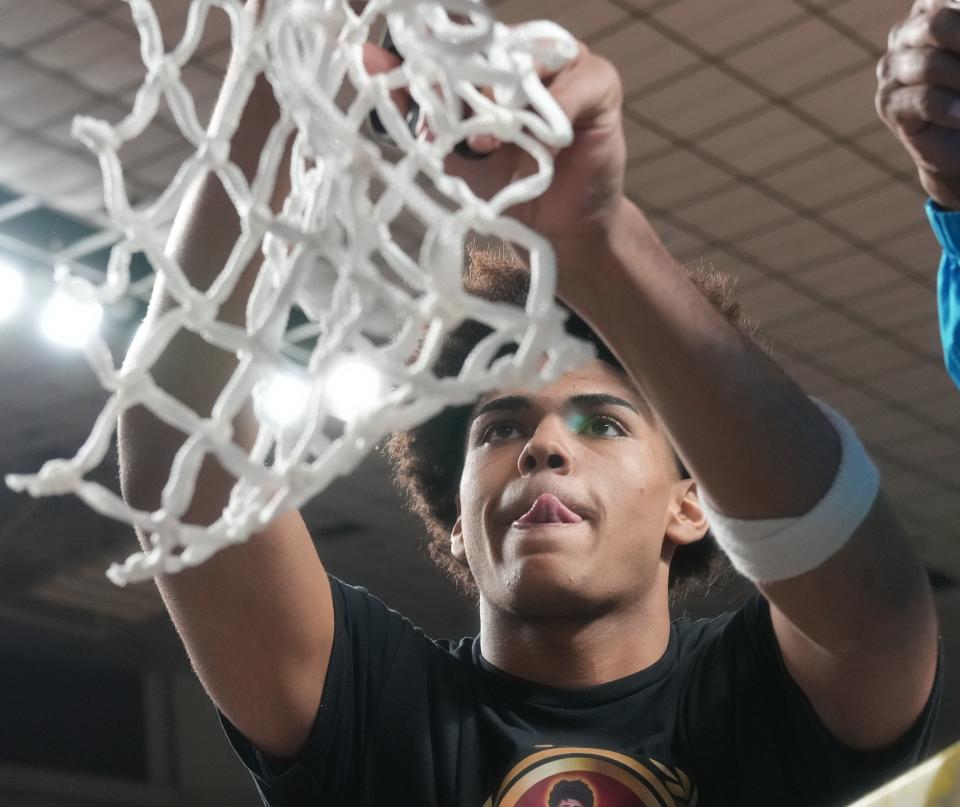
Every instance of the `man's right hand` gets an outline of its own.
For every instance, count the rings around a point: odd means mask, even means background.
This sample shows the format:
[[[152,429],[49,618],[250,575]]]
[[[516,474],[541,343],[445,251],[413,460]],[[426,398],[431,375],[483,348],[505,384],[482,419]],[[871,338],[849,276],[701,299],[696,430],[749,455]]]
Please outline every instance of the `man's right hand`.
[[[947,209],[960,210],[960,0],[916,0],[908,17],[890,31],[887,51],[877,66],[878,84],[876,106],[881,118],[901,141],[917,167],[923,188],[938,203]]]

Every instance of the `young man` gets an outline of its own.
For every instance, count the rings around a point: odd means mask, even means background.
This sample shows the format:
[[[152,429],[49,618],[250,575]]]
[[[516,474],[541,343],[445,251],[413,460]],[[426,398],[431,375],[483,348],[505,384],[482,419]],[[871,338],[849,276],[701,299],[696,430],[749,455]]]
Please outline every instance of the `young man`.
[[[284,514],[250,542],[158,583],[200,679],[225,718],[229,734],[270,805],[404,804],[467,807],[543,804],[561,781],[580,781],[601,804],[837,804],[919,759],[929,737],[938,691],[937,627],[927,575],[876,485],[875,471],[843,419],[812,401],[714,307],[664,249],[643,215],[623,194],[624,148],[619,77],[613,66],[583,48],[574,62],[547,78],[551,91],[575,124],[576,142],[558,155],[556,179],[544,197],[514,212],[551,240],[558,256],[560,297],[609,347],[608,355],[538,391],[503,390],[479,400],[469,413],[461,468],[448,514],[450,556],[477,586],[481,620],[480,637],[457,644],[435,642],[366,593],[328,577],[299,515]],[[672,558],[705,537],[709,530],[762,591],[735,614],[712,621],[670,623],[667,596]],[[174,237],[181,264],[198,285],[210,281],[235,238],[228,201],[214,178],[208,178],[181,212]],[[121,423],[121,456],[125,494],[138,508],[155,506],[179,437],[139,409]],[[153,368],[157,382],[200,411],[208,409],[234,360],[184,333]],[[450,168],[486,194],[524,167],[511,147],[480,139],[469,145],[490,155],[481,163],[450,157]],[[231,157],[249,173],[277,112],[268,86],[259,84],[248,106]],[[215,518],[226,500],[232,479],[212,463],[202,473],[190,516],[200,524]],[[249,282],[241,284],[220,315],[240,321]],[[156,315],[170,303],[159,287],[139,339],[148,339]],[[369,65],[389,63],[390,54],[370,49]],[[236,439],[248,442],[252,424],[240,421]],[[693,478],[678,471],[677,454]]]
[[[946,0],[917,0],[906,20],[891,31],[887,52],[878,65],[877,108],[882,118],[902,142],[916,165],[922,185],[930,197],[927,206],[928,217],[943,250],[938,276],[938,309],[945,364],[955,383],[960,387],[960,222],[957,214],[960,209],[960,4]]]

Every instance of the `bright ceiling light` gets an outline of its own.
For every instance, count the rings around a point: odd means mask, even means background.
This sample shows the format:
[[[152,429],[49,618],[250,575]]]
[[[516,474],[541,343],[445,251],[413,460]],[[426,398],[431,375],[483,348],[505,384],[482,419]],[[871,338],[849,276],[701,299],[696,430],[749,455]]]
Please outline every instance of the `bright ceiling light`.
[[[323,404],[328,414],[348,423],[375,406],[381,393],[382,383],[379,373],[368,363],[355,357],[346,357],[333,364],[324,383]],[[306,417],[312,385],[307,379],[294,373],[280,372],[270,377],[256,392],[256,410],[260,418],[275,428],[282,430],[301,423]]]
[[[0,262],[0,322],[12,316],[19,306],[23,296],[24,286],[24,279],[22,274],[12,266]]]
[[[41,331],[48,340],[62,347],[69,348],[82,347],[99,327],[103,312],[102,307],[94,301],[86,302],[78,301],[61,290],[57,290],[46,306],[40,323]]]
[[[290,373],[278,373],[269,379],[258,396],[257,407],[261,417],[276,428],[282,428],[295,424],[305,416],[310,396],[310,385],[306,379]]]
[[[324,401],[328,412],[338,419],[348,422],[369,411],[378,403],[382,388],[382,379],[377,370],[364,360],[356,357],[347,357],[332,365],[325,386]]]

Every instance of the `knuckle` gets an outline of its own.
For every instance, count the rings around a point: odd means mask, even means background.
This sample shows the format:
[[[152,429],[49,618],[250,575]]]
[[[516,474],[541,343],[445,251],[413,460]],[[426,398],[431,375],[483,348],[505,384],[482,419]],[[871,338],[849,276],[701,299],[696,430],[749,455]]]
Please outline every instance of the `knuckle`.
[[[940,109],[937,95],[928,88],[922,88],[917,94],[915,103],[916,109],[921,117],[925,120],[933,120],[938,116]]]
[[[891,78],[892,74],[891,58],[889,54],[884,54],[878,61],[876,67],[876,77],[878,82],[885,83]]]
[[[889,125],[893,121],[898,117],[899,109],[902,105],[893,90],[888,88],[882,88],[875,94],[875,106],[878,113],[882,120]]]
[[[917,82],[925,84],[932,84],[936,82],[938,75],[938,51],[927,51],[914,54],[911,59],[911,63],[908,68]]]
[[[900,34],[905,24],[901,21],[893,25],[888,33],[887,42],[887,46],[888,50],[892,50],[896,48],[899,40]]]
[[[892,67],[892,79],[907,84],[926,84],[930,75],[931,69],[928,51],[912,50],[901,54]]]
[[[926,30],[929,40],[938,46],[944,46],[950,43],[956,31],[954,12],[942,7],[936,10],[925,19]]]
[[[598,74],[602,75],[619,96],[623,96],[623,85],[621,73],[614,63],[605,57],[593,55]]]
[[[874,104],[875,110],[879,117],[885,124],[889,125],[886,105],[886,101],[881,92],[877,92],[874,98]]]

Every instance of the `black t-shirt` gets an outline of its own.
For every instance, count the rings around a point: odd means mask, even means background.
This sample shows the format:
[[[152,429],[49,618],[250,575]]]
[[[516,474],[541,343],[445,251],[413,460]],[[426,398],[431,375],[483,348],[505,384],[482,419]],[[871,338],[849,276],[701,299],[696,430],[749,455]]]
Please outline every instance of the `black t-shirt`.
[[[438,643],[365,591],[331,578],[336,619],[334,643],[320,709],[306,744],[296,759],[283,763],[268,759],[225,720],[227,734],[270,807],[384,807],[548,807],[635,807],[639,805],[778,807],[843,804],[920,760],[928,744],[940,694],[940,671],[928,706],[909,733],[883,752],[862,753],[845,746],[828,733],[782,663],[765,599],[755,594],[737,611],[710,620],[674,620],[666,653],[655,665],[622,679],[588,689],[566,690],[530,683],[499,671],[480,656],[478,639]]]

